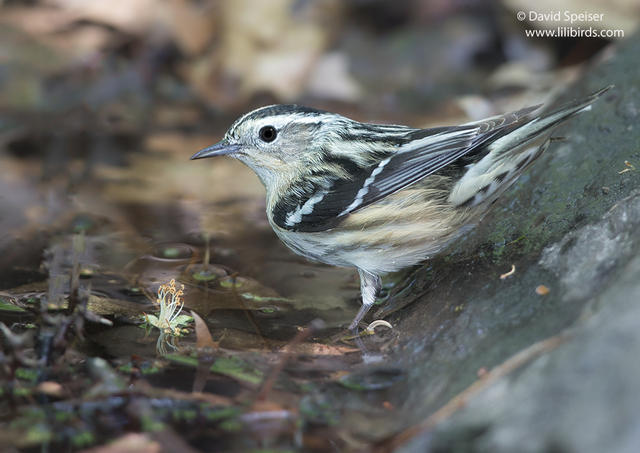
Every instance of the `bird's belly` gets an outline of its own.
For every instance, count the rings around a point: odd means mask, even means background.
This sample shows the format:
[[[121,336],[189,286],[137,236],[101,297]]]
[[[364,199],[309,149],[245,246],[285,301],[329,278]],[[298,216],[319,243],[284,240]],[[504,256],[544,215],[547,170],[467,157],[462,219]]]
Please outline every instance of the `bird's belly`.
[[[295,232],[284,230],[275,225],[271,225],[281,241],[289,248],[296,253],[310,260],[338,266],[354,266],[351,262],[340,259],[340,255],[335,253],[332,241],[332,234],[329,232],[311,233]]]
[[[418,212],[396,209],[394,218],[387,221],[381,221],[375,208],[366,208],[351,215],[337,227],[327,231],[310,233],[286,231],[272,224],[278,237],[293,251],[312,260],[338,266],[356,267],[375,274],[390,272],[414,265],[434,255],[459,235],[468,229],[466,221],[469,218],[460,211],[432,210],[423,204]]]

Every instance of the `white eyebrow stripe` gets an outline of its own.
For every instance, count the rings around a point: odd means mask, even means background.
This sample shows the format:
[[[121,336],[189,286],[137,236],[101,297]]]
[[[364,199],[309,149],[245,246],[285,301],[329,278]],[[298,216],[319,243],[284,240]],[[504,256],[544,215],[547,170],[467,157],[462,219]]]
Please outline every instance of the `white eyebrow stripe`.
[[[301,222],[303,214],[304,216],[313,212],[313,207],[325,197],[328,192],[325,190],[316,194],[312,197],[307,200],[302,206],[299,205],[296,210],[287,214],[285,222],[286,225],[292,227]]]
[[[370,185],[374,182],[377,175],[381,173],[384,168],[389,162],[393,156],[391,156],[381,161],[371,174],[365,181],[362,188],[358,192],[355,198],[351,204],[338,215],[340,216],[344,215],[355,209],[362,204],[364,196],[369,192]]]
[[[274,127],[278,130],[287,125],[293,122],[300,124],[308,124],[329,122],[338,118],[343,118],[338,115],[326,112],[310,113],[300,115],[296,113],[286,113],[282,112],[266,117],[261,117],[253,121],[255,127],[260,128],[269,125]],[[246,122],[244,121],[259,110],[275,107],[273,104],[259,109],[248,112],[235,121],[229,129],[227,133],[233,136],[236,132],[238,126]]]
[[[274,127],[279,131],[284,127],[292,123],[299,124],[305,124],[324,123],[330,121],[333,116],[326,114],[303,116],[287,114],[288,115],[279,115],[269,118],[262,118],[257,121],[257,128],[269,125]]]

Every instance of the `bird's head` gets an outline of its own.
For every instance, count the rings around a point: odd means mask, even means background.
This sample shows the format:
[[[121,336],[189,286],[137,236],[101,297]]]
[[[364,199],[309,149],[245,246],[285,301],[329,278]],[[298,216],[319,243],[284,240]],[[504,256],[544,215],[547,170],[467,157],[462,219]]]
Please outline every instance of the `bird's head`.
[[[225,155],[236,158],[250,167],[260,178],[267,188],[277,180],[285,179],[290,174],[299,174],[303,167],[310,168],[321,161],[323,153],[331,134],[327,134],[327,128],[334,127],[341,121],[347,119],[338,115],[297,105],[275,105],[257,109],[242,116],[230,127],[221,141],[194,154],[190,159],[197,159]]]

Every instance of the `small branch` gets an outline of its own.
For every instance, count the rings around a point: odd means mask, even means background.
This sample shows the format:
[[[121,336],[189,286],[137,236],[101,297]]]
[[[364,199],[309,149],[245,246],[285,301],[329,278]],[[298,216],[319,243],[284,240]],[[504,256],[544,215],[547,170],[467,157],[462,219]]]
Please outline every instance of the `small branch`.
[[[467,405],[470,399],[486,389],[496,381],[541,355],[554,349],[571,337],[569,332],[562,333],[538,342],[519,352],[485,374],[466,389],[454,397],[446,404],[422,422],[380,442],[374,451],[384,453],[394,451],[417,436],[424,434],[434,429],[437,425],[450,417],[460,409]]]
[[[312,321],[310,325],[297,333],[288,345],[286,345],[278,363],[272,370],[267,378],[264,382],[256,398],[256,402],[265,401],[268,397],[274,385],[277,378],[291,358],[295,353],[295,348],[312,334],[316,330],[320,327],[318,321]]]

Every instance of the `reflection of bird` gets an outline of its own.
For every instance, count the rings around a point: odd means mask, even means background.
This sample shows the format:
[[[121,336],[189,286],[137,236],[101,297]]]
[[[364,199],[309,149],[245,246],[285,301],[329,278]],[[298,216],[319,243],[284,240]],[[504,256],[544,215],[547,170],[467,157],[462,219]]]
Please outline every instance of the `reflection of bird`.
[[[294,251],[310,259],[338,266],[357,267],[361,278],[362,306],[349,328],[355,329],[373,303],[381,285],[380,274],[410,266],[433,256],[485,213],[490,206],[548,146],[553,129],[572,116],[586,110],[609,86],[582,100],[565,105],[552,113],[535,115],[536,106],[460,126],[416,129],[404,126],[363,124],[332,113],[294,105],[277,105],[260,108],[241,117],[230,128],[222,141],[196,153],[192,159],[224,155],[235,157],[253,169],[266,187],[268,220],[279,238]]]

